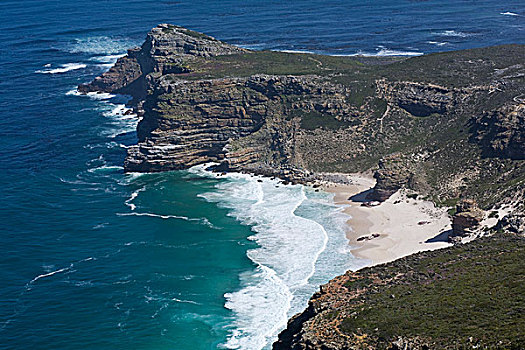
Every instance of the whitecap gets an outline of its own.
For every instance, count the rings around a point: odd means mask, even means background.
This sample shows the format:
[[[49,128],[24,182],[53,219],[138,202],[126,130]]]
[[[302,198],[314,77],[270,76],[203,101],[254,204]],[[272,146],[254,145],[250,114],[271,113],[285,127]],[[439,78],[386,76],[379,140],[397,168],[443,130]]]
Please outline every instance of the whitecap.
[[[231,333],[226,344],[222,344],[225,348],[232,349],[255,350],[261,349],[266,345],[271,342],[274,335],[286,326],[287,318],[287,312],[290,308],[293,296],[289,289],[275,271],[263,265],[259,265],[254,273],[246,273],[241,276],[242,289],[236,292],[225,294],[226,301],[225,306],[236,314],[236,319],[234,323],[235,328]]]
[[[197,305],[201,305],[200,303],[190,300],[182,300],[177,298],[173,298],[170,300],[181,303],[185,303]]]
[[[123,57],[127,55],[125,54],[116,54],[112,55],[107,55],[99,56],[95,56],[89,59],[91,61],[108,64],[115,64],[118,59]]]
[[[436,32],[432,33],[432,34],[441,36],[450,37],[457,37],[464,38],[470,36],[471,36],[471,34],[453,30],[444,30],[446,31]]]
[[[332,54],[329,56],[342,57],[353,57],[357,56],[370,57],[380,57],[401,56],[408,56],[406,57],[425,55],[421,52],[411,51],[407,51],[393,50],[382,47],[379,47],[375,53],[360,50],[356,53],[350,54]]]
[[[48,74],[59,74],[64,73],[75,70],[83,69],[87,67],[87,65],[82,63],[66,63],[68,64],[63,64],[58,68],[43,70],[39,70],[35,71],[35,73]]]
[[[73,264],[70,264],[70,266],[53,271],[43,274],[41,274],[33,278],[29,283],[29,284],[33,284],[34,283],[40,279],[50,277],[57,274],[69,271],[73,266]]]
[[[281,50],[274,50],[276,51],[285,53],[289,53],[306,54],[313,54],[314,52],[306,50],[292,50],[285,49]]]
[[[141,192],[145,190],[146,188],[147,187],[143,187],[133,192],[129,198],[124,202],[126,206],[130,207],[130,208],[132,211],[136,209],[136,205],[132,203],[139,194]]]
[[[114,172],[119,170],[123,170],[123,168],[122,166],[110,165],[102,165],[102,166],[91,168],[87,170],[88,172],[93,173],[99,173]]]
[[[508,12],[503,12],[499,13],[502,15],[509,16],[520,16],[519,14],[507,11]]]
[[[431,41],[427,41],[428,44],[430,44],[438,46],[444,46],[448,44],[448,42],[443,42]]]
[[[149,217],[160,218],[166,220],[171,219],[175,219],[189,221],[199,222],[209,227],[214,228],[215,228],[207,218],[193,218],[185,216],[173,215],[169,215],[158,214],[146,212],[132,212],[128,213],[118,213],[115,215],[120,216],[144,216]]]
[[[374,55],[377,56],[419,56],[425,54],[421,52],[407,51],[402,51],[392,50],[384,48],[382,48]]]
[[[94,225],[92,229],[95,230],[101,229],[107,226],[108,223],[102,223],[100,224]]]
[[[66,95],[71,96],[85,96],[90,98],[94,100],[109,100],[115,97],[116,97],[116,95],[108,93],[100,92],[86,92],[88,93],[79,92],[76,88],[66,92]]]

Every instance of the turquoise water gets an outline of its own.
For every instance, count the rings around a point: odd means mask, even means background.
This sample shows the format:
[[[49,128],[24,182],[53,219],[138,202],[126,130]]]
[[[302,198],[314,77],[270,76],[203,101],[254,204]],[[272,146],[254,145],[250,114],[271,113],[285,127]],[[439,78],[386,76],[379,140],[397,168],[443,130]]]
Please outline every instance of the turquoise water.
[[[522,1],[290,1],[128,1],[121,0],[63,1],[0,1],[0,108],[0,198],[1,202],[0,289],[0,349],[210,349],[221,348],[266,349],[289,316],[303,309],[318,285],[350,268],[360,267],[364,262],[354,259],[349,253],[342,229],[344,219],[329,195],[299,186],[284,186],[275,181],[234,174],[218,177],[199,168],[163,174],[124,174],[121,168],[127,146],[136,142],[136,116],[125,114],[125,96],[77,96],[75,87],[103,72],[128,48],[141,43],[150,28],[162,22],[171,22],[209,33],[219,38],[245,47],[311,51],[335,54],[415,54],[523,41],[525,10]]]

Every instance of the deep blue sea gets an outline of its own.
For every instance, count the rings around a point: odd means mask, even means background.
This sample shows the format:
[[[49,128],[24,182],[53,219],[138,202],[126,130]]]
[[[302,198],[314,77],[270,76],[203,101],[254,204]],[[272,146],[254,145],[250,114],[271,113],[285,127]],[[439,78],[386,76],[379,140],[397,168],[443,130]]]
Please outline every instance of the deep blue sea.
[[[199,168],[162,174],[123,174],[122,165],[127,146],[136,142],[137,116],[125,114],[125,96],[78,96],[74,88],[108,69],[126,49],[140,44],[150,28],[164,21],[202,31],[229,42],[249,48],[306,51],[333,54],[408,55],[525,41],[525,4],[523,0],[501,1],[419,0],[333,1],[305,0],[288,1],[236,0],[210,1],[93,0],[81,1],[1,0],[0,13],[0,349],[248,349],[266,349],[286,323],[288,317],[302,310],[311,294],[332,277],[368,263],[351,257],[344,233],[342,209],[333,205],[331,195],[300,186],[284,186],[276,181],[235,174],[218,177]]]

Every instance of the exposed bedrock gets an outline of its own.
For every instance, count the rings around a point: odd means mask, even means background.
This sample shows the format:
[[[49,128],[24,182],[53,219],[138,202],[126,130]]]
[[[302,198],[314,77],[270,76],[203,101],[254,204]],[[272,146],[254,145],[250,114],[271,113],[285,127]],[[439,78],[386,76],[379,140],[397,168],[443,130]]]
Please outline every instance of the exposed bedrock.
[[[140,48],[130,49],[125,57],[120,58],[110,70],[97,77],[91,83],[78,86],[80,92],[93,92],[98,91],[119,93],[133,95],[137,100],[145,98],[148,87],[146,81],[146,76],[151,73],[162,74],[186,72],[185,61],[194,57],[208,57],[246,52],[244,49],[224,43],[204,34],[181,27],[167,24],[160,24],[149,32],[145,41]]]
[[[491,171],[483,171],[478,149],[490,150],[490,155],[515,160],[523,159],[523,102],[520,69],[514,61],[521,59],[519,47],[510,46],[488,50],[457,52],[407,59],[396,59],[394,63],[374,65],[372,57],[363,64],[360,59],[302,54],[250,51],[227,44],[201,33],[164,23],[151,30],[142,47],[130,50],[108,71],[90,83],[78,87],[81,92],[105,92],[130,94],[134,97],[132,104],[143,118],[137,128],[139,143],[129,148],[125,163],[125,171],[151,172],[181,169],[208,162],[218,162],[222,171],[242,171],[280,177],[288,181],[307,182],[316,177],[311,173],[367,171],[383,158],[376,173],[377,184],[370,199],[384,200],[400,188],[407,187],[444,200],[464,196],[464,192],[473,188],[471,184],[495,178]],[[490,158],[491,169],[508,167],[500,181],[511,184],[518,182],[521,163],[509,164]],[[469,67],[469,79],[456,72],[464,72],[465,64]],[[509,60],[496,72],[492,69],[503,60]],[[491,58],[502,50],[510,54]],[[464,58],[476,63],[474,69]]]
[[[154,95],[149,97],[144,106],[147,117],[140,122],[138,128],[139,144],[129,149],[125,164],[126,171],[160,171],[182,169],[207,162],[224,160],[226,144],[232,139],[237,139],[257,131],[262,125],[267,112],[267,98],[255,91],[245,88],[245,81],[234,79],[224,79],[212,81],[180,82],[170,93],[172,86],[165,87],[165,91],[156,91]]]
[[[298,123],[289,117],[297,110],[323,110],[326,114],[334,110],[333,105],[343,104],[344,100],[333,86],[325,86],[312,77],[281,77],[266,75],[257,75],[245,78],[230,78],[190,81],[172,81],[162,77],[158,79],[154,89],[144,102],[145,117],[138,125],[139,144],[129,149],[125,164],[126,171],[157,171],[181,169],[208,162],[223,162],[222,169],[239,170],[246,168],[259,173],[268,173],[270,168],[274,168],[273,175],[285,174],[287,168],[291,168],[293,154],[294,132]],[[284,97],[298,99],[293,104],[283,100]],[[261,162],[258,166],[249,166],[255,162]],[[327,101],[331,101],[332,105],[326,105]],[[303,102],[301,96],[307,97]],[[287,172],[297,172],[291,169]]]
[[[499,220],[496,226],[496,230],[512,232],[521,235],[525,235],[525,214],[517,212],[515,213],[511,213],[505,216]]]
[[[389,100],[394,104],[405,110],[411,114],[418,117],[427,117],[434,113],[443,114],[452,109],[458,101],[466,98],[466,91],[459,89],[452,89],[432,84],[427,84],[412,82],[396,82],[394,83],[383,80],[377,83],[379,96]]]
[[[511,102],[498,109],[485,113],[478,118],[474,118],[472,124],[473,138],[482,145],[485,156],[494,156],[519,160],[525,159],[525,103]]]
[[[372,192],[368,194],[367,199],[379,201],[385,201],[392,195],[402,188],[409,188],[421,192],[426,192],[428,185],[425,180],[425,175],[423,170],[419,168],[414,160],[399,153],[396,153],[383,158],[379,162],[378,170],[375,171],[374,176],[376,180],[376,184],[372,190]]]
[[[459,202],[456,206],[456,212],[453,217],[452,224],[452,234],[448,237],[452,239],[455,237],[464,237],[469,235],[474,230],[479,227],[480,224],[484,217],[484,212],[478,206],[475,200],[469,199],[464,199]]]

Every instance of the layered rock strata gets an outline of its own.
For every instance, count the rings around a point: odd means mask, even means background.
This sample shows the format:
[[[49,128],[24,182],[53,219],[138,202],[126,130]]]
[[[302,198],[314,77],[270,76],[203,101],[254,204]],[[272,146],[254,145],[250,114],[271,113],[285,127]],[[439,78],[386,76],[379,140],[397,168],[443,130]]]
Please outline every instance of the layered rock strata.
[[[317,172],[356,172],[372,168],[381,160],[375,176],[378,181],[370,199],[384,200],[399,188],[405,187],[430,195],[438,201],[471,195],[485,206],[497,203],[518,183],[523,169],[523,94],[523,65],[515,63],[523,59],[523,50],[518,46],[474,50],[387,61],[371,58],[324,57],[316,55],[250,51],[227,44],[206,35],[177,26],[163,24],[151,30],[141,48],[132,49],[108,71],[90,83],[78,87],[81,92],[106,92],[131,94],[134,105],[143,118],[138,127],[139,144],[129,148],[125,163],[125,171],[150,172],[181,169],[208,162],[220,163],[220,171],[245,171],[280,177],[288,181],[315,182]],[[510,184],[506,189],[486,200],[476,186],[478,182]],[[501,170],[486,172],[487,167]],[[505,163],[503,159],[510,159],[516,163]]]

